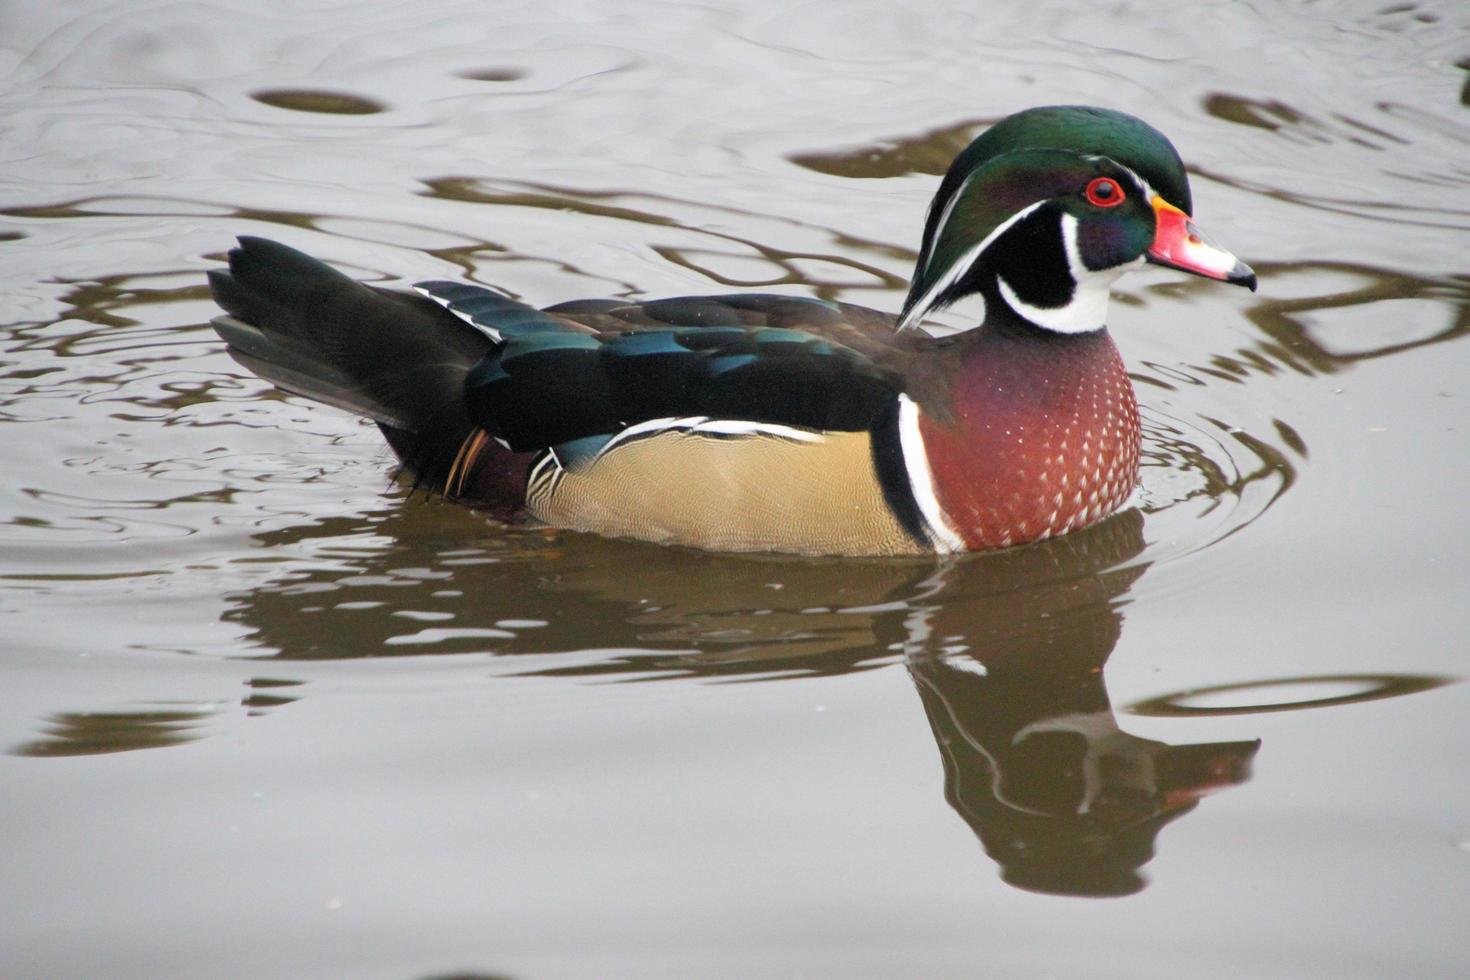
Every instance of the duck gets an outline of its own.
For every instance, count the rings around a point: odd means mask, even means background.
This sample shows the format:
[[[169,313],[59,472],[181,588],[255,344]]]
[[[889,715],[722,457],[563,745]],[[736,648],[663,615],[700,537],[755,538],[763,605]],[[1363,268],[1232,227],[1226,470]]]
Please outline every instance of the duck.
[[[236,362],[279,388],[374,421],[413,483],[499,520],[714,551],[843,556],[949,555],[1026,545],[1097,523],[1125,504],[1138,482],[1141,430],[1133,384],[1107,327],[1111,285],[1122,275],[1150,264],[1256,290],[1253,270],[1198,230],[1183,160],[1165,135],[1135,116],[1096,106],[1033,107],[1005,117],[977,136],[953,161],[929,206],[911,284],[898,314],[814,297],[754,293],[651,299],[581,299],[538,308],[476,282],[426,281],[407,291],[368,286],[285,244],[246,235],[207,279],[222,314],[211,322]],[[961,329],[931,328],[925,319],[965,299]]]

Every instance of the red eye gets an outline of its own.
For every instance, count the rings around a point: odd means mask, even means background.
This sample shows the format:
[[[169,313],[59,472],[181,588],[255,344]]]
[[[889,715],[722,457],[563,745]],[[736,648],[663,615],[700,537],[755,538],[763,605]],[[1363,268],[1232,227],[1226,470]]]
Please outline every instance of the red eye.
[[[1093,205],[1102,208],[1110,208],[1118,206],[1126,199],[1122,188],[1115,180],[1105,177],[1096,177],[1090,181],[1085,190],[1086,199]]]

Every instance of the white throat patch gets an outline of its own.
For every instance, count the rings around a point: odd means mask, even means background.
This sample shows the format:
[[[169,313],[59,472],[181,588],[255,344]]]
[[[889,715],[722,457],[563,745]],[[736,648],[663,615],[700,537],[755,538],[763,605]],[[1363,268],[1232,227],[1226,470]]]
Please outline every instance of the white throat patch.
[[[1065,306],[1046,308],[1034,306],[1023,301],[1003,278],[997,276],[997,284],[1002,298],[1018,315],[1042,329],[1063,334],[1079,334],[1098,330],[1106,326],[1111,286],[1125,272],[1142,267],[1145,261],[1142,256],[1132,262],[1098,271],[1088,269],[1083,261],[1078,244],[1078,220],[1065,212],[1061,217],[1061,228],[1066,258],[1075,286],[1071,300]]]

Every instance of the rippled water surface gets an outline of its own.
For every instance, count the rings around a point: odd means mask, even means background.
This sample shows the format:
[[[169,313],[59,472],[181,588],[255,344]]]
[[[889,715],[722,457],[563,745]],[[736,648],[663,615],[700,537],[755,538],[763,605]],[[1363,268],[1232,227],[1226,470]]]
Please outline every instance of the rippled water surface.
[[[1470,15],[1461,3],[780,4],[615,2],[250,4],[0,1],[0,501],[0,976],[11,977],[978,977],[1463,977],[1470,969],[1469,521]],[[336,411],[273,392],[221,352],[203,279],[239,233],[275,236],[378,283],[467,276],[541,304],[594,295],[666,295],[754,287],[898,308],[936,177],[974,132],[1018,107],[1051,102],[1101,103],[1141,115],[1169,134],[1190,164],[1199,221],[1261,273],[1255,296],[1152,269],[1120,282],[1111,322],[1144,404],[1146,469],[1134,503],[1103,525],[1043,545],[946,563],[722,557],[497,524],[397,485],[376,430]]]

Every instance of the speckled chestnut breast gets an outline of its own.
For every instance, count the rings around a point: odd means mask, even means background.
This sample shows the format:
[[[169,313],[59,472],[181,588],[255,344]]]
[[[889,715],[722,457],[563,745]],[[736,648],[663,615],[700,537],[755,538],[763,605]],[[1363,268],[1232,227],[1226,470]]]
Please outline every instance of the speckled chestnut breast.
[[[994,334],[972,350],[956,372],[965,382],[950,389],[946,405],[926,406],[919,423],[937,500],[952,531],[973,551],[1040,540],[1094,523],[1116,510],[1131,495],[1139,473],[1140,427],[1135,395],[1120,355],[1105,329],[1086,334],[1051,337]]]

